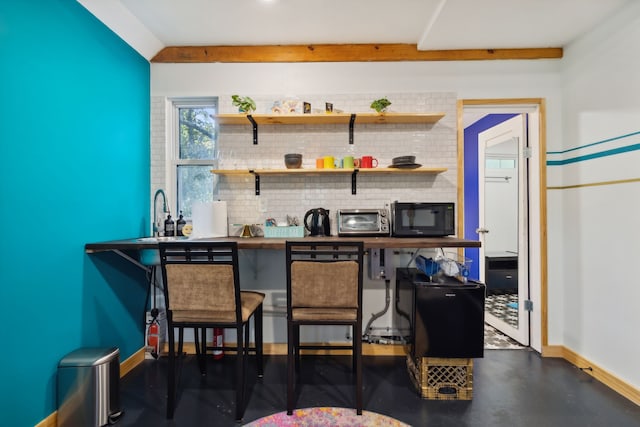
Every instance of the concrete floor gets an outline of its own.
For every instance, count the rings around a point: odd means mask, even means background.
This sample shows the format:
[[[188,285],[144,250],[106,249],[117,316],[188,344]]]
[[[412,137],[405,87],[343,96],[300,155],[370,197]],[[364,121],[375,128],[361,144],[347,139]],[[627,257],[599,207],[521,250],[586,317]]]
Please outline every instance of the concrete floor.
[[[527,348],[519,350],[485,350],[485,358],[473,360],[473,399],[469,401],[455,400],[446,401],[421,399],[409,378],[404,357],[363,357],[364,410],[387,415],[413,426],[563,426],[604,426],[611,427],[640,426],[640,407],[616,393],[562,359],[541,358],[538,353]],[[175,418],[171,421],[165,419],[166,358],[145,361],[121,380],[121,405],[126,414],[117,425],[142,427],[177,426],[239,426],[267,415],[286,410],[286,356],[265,356],[265,378],[256,379],[254,360],[249,361],[247,401],[243,423],[236,423],[234,419],[234,360],[231,356],[219,361],[209,360],[207,377],[200,376],[194,356],[187,356],[182,364]],[[302,361],[302,370],[296,407],[330,406],[353,407],[354,403],[350,359],[346,356],[305,356]]]

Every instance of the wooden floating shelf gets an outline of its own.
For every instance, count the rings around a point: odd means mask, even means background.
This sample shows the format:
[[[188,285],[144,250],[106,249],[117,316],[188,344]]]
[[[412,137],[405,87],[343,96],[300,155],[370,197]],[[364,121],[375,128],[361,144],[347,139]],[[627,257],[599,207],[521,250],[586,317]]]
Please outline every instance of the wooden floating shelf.
[[[319,114],[220,114],[215,117],[220,125],[251,125],[253,130],[253,145],[258,144],[258,126],[263,125],[291,125],[310,124],[317,125],[340,124],[348,125],[349,133],[349,144],[353,144],[354,136],[354,124],[432,124],[444,117],[445,113],[379,113],[331,113]]]
[[[355,117],[355,123],[368,124],[404,124],[427,123],[435,123],[444,117],[445,113],[385,113],[381,114],[373,113],[331,113],[327,114],[277,114],[273,115],[265,114],[251,114],[251,116],[258,125],[284,125],[307,124],[349,124],[353,114]],[[219,124],[236,125],[248,125],[252,123],[246,114],[220,114],[215,117]]]
[[[425,123],[429,124],[438,122],[446,114],[442,113],[385,113],[381,114],[373,113],[358,113],[356,116],[356,123],[369,124],[408,124]]]
[[[331,114],[296,114],[284,115],[252,114],[251,116],[258,125],[284,125],[307,124],[348,124],[351,119],[351,114],[337,113]],[[216,116],[219,124],[240,125],[247,125],[251,124],[248,115],[240,114],[221,114]]]
[[[366,175],[385,174],[412,174],[416,175],[423,174],[438,174],[447,171],[447,168],[425,168],[421,167],[413,169],[389,168],[343,169],[345,168],[335,169],[233,169],[214,169],[210,172],[214,174],[232,176],[249,175],[253,175],[255,182],[255,194],[260,196],[260,180],[261,176],[266,175],[276,176],[277,175],[300,175],[304,176],[311,175],[351,175],[352,194],[357,194],[357,176],[362,174]]]
[[[372,168],[346,169],[342,168],[330,169],[306,169],[302,168],[296,169],[215,169],[211,170],[212,173],[222,175],[245,175],[249,174],[270,175],[319,175],[330,174],[351,174],[355,172],[359,174],[438,174],[447,171],[447,168],[433,168],[421,167],[413,169],[393,168]]]
[[[263,169],[253,170],[253,173],[264,175],[310,175],[343,174],[341,175],[354,173],[354,169],[304,169],[300,168],[298,169]]]
[[[358,173],[371,174],[438,174],[447,171],[447,168],[437,168],[421,167],[413,169],[405,168],[375,168],[357,169]]]

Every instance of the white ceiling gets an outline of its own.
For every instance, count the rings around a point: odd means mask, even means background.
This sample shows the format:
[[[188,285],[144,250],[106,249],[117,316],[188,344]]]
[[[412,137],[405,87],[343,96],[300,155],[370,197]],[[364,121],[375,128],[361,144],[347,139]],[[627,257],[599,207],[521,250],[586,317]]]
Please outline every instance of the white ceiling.
[[[162,48],[170,46],[229,45],[339,44],[398,43],[416,44],[419,50],[528,48],[564,47],[615,13],[631,0],[157,0],[77,0],[147,59],[153,58]],[[466,111],[464,117],[465,127],[485,115],[486,111]]]
[[[147,58],[153,57],[161,48],[169,46],[224,45],[315,44],[388,43],[417,44],[420,50],[526,48],[563,47],[614,13],[630,0],[319,0],[77,0]]]

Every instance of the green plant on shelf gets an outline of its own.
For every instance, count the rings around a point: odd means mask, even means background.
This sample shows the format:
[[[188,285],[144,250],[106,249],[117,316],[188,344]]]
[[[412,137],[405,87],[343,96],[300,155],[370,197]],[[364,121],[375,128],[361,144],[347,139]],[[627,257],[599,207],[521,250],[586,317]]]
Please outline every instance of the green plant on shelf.
[[[247,96],[242,97],[238,95],[232,95],[232,105],[237,106],[240,112],[249,114],[256,110],[256,106],[255,101],[251,98]]]
[[[375,112],[381,113],[386,112],[387,108],[391,105],[391,102],[385,97],[383,98],[377,99],[372,102],[370,106],[373,109],[377,111]]]

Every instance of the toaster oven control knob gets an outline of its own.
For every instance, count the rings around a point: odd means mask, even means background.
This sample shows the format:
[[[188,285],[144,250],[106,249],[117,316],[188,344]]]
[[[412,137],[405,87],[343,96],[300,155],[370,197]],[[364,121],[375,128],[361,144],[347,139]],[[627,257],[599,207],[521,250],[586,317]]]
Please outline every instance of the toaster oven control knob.
[[[388,219],[384,217],[381,217],[380,220],[381,224],[386,224],[388,223]]]
[[[387,214],[386,210],[381,210],[380,212],[380,216],[382,217],[386,217],[387,215]]]

